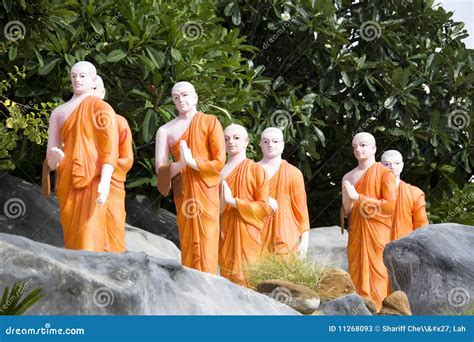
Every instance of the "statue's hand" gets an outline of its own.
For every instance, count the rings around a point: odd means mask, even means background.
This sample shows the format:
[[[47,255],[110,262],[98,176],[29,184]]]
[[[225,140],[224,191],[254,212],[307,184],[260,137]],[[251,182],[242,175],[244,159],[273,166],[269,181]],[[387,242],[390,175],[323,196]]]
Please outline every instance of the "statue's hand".
[[[197,164],[196,160],[193,157],[191,149],[188,147],[186,141],[182,140],[180,143],[180,147],[181,157],[185,164],[189,166],[195,170],[199,170]]]
[[[222,190],[223,196],[225,203],[230,205],[234,207],[236,207],[236,201],[234,197],[233,196],[232,191],[226,181],[223,181],[222,184]]]
[[[110,182],[100,182],[98,186],[98,193],[99,195],[96,201],[99,205],[103,205],[105,204],[109,194],[110,186]]]
[[[61,161],[63,160],[65,156],[64,152],[60,149],[56,147],[53,147],[50,151],[48,158],[48,165],[50,169],[52,171],[56,169]]]
[[[350,182],[346,180],[346,181],[343,182],[343,185],[347,193],[347,194],[352,201],[358,201],[359,199],[359,194],[355,188]]]
[[[274,211],[272,212],[277,212],[279,210],[278,203],[275,198],[269,197],[268,199],[268,203],[272,209]]]
[[[309,241],[309,231],[305,231],[302,235],[300,239],[300,242],[298,248],[298,258],[303,259],[306,257],[308,249]]]

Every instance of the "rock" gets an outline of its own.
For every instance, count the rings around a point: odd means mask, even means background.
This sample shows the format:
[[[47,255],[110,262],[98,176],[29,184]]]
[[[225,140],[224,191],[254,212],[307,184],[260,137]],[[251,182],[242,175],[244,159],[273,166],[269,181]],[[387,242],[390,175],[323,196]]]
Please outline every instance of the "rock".
[[[326,315],[372,315],[370,311],[367,308],[362,297],[356,294],[350,294],[343,297],[335,299],[334,300],[322,303],[319,308],[319,313]]]
[[[39,186],[27,182],[7,174],[0,175],[0,209],[0,232],[26,237],[35,241],[52,245],[58,247],[64,247],[64,239],[59,219],[59,212],[57,200],[55,196],[48,198],[43,197]],[[138,228],[126,224],[126,246],[129,251],[142,251],[150,255],[157,257],[175,259],[180,260],[180,251],[173,243],[163,238],[144,231]]]
[[[347,247],[348,235],[346,231],[342,236],[340,226],[334,226],[330,227],[312,228],[309,234],[308,252],[307,257],[314,262],[330,267],[339,268],[344,270],[348,270],[347,255]]]
[[[384,315],[412,315],[407,295],[402,291],[395,291],[388,296],[384,299],[382,304],[382,308],[379,314]]]
[[[413,315],[457,314],[461,314],[474,305],[474,227],[451,223],[445,224],[433,224],[416,230],[412,233],[387,245],[384,251],[384,262],[388,270],[391,283],[393,290],[400,290],[405,292],[408,298]]]
[[[319,295],[322,300],[325,301],[330,300],[344,296],[351,293],[355,293],[356,291],[355,287],[349,274],[345,271],[340,269],[334,268],[328,268],[323,270],[320,281],[317,287],[316,291]]]
[[[183,267],[178,261],[155,258],[144,253],[133,252],[119,253],[103,253],[67,250],[35,242],[25,238],[7,234],[0,234],[0,290],[18,281],[24,281],[28,292],[38,287],[42,287],[46,296],[32,307],[27,313],[31,315],[262,315],[299,315],[294,310],[252,290],[236,285],[224,278]]]
[[[64,239],[62,229],[59,220],[59,211],[57,201],[55,197],[51,197],[47,199],[42,196],[40,187],[5,173],[0,175],[0,232],[27,237],[35,241],[45,243],[59,247],[64,246]]]
[[[320,299],[316,293],[308,287],[287,281],[272,279],[273,280],[268,280],[261,283],[257,286],[257,291],[289,306],[299,312],[307,315],[312,313],[319,307]]]
[[[139,196],[126,196],[126,209],[127,215],[126,219],[127,223],[133,226],[138,227],[149,232],[162,237],[171,241],[179,248],[180,247],[178,230],[176,220],[176,215],[175,215],[164,209],[155,209],[152,202],[146,197],[141,195]]]
[[[377,313],[377,306],[375,302],[375,301],[370,298],[363,298],[364,300],[364,302],[368,310],[373,314]]]
[[[126,248],[128,251],[143,252],[147,254],[158,258],[175,259],[179,261],[181,260],[181,255],[179,250],[174,243],[160,236],[158,236],[138,228],[126,224]]]

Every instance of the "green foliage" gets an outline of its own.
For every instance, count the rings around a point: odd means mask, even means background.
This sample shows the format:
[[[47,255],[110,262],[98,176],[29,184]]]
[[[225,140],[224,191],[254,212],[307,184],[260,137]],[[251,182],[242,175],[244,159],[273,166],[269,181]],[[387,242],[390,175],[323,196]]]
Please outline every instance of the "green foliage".
[[[199,110],[218,115],[224,125],[229,124],[232,116],[244,115],[257,101],[263,101],[261,94],[268,80],[261,78],[256,70],[251,68],[242,54],[254,55],[257,49],[247,44],[237,28],[227,29],[221,25],[222,21],[215,13],[214,1],[177,1],[169,2],[146,0],[138,2],[107,0],[93,0],[85,2],[73,1],[42,1],[40,5],[26,1],[15,3],[9,12],[2,15],[9,20],[20,19],[26,29],[25,39],[9,43],[7,51],[0,57],[6,64],[0,71],[0,75],[16,65],[27,65],[26,82],[17,86],[12,96],[18,102],[44,102],[70,98],[69,70],[74,63],[81,60],[87,60],[95,64],[106,85],[108,102],[121,114],[127,118],[133,132],[137,162],[129,177],[128,188],[157,197],[154,163],[154,139],[157,128],[176,116],[170,95],[171,86],[177,81],[186,80],[193,82],[199,95]]]
[[[39,146],[43,144],[47,141],[47,122],[50,111],[57,105],[52,103],[33,104],[33,106],[18,104],[2,95],[25,78],[25,67],[21,70],[15,66],[15,74],[8,73],[8,78],[1,81],[0,86],[0,97],[2,101],[0,104],[0,109],[3,113],[2,121],[0,121],[0,170],[13,170],[15,166],[11,159],[18,161],[28,157],[28,152],[24,149],[29,142]],[[20,140],[23,147],[14,151]]]
[[[272,254],[266,257],[259,262],[251,265],[246,269],[246,272],[250,285],[255,288],[262,282],[268,280],[275,279],[288,281],[297,284],[306,286],[312,289],[316,289],[319,283],[323,269],[323,267],[312,262],[307,259],[300,259],[296,257],[283,257]]]
[[[45,295],[41,293],[43,289],[38,287],[29,293],[22,300],[22,296],[24,295],[29,283],[22,282],[18,282],[13,285],[13,287],[10,293],[8,286],[4,289],[2,298],[0,304],[0,315],[22,315],[37,302],[45,296]]]
[[[469,225],[474,225],[474,183],[468,183],[462,189],[455,187],[453,191],[452,197],[444,197],[433,202],[429,208],[429,217],[430,221],[442,223],[453,222]]]
[[[386,149],[399,149],[405,157],[404,179],[422,188],[428,201],[451,194],[456,185],[461,188],[470,176],[474,162],[472,135],[473,54],[460,40],[467,35],[462,23],[454,22],[442,7],[432,7],[433,1],[414,0],[409,2],[371,0],[357,3],[348,0],[294,1],[275,0],[258,2],[195,0],[162,1],[148,0],[133,2],[122,0],[46,0],[41,2],[22,0],[15,2],[4,2],[0,15],[4,23],[18,19],[26,28],[12,39],[0,42],[0,79],[7,79],[16,67],[25,66],[25,79],[3,93],[5,98],[34,107],[44,102],[48,113],[54,103],[70,98],[69,68],[78,60],[88,60],[95,64],[106,85],[108,102],[129,121],[133,133],[136,162],[126,183],[129,190],[159,199],[154,168],[154,136],[157,128],[175,116],[170,94],[171,84],[181,80],[193,81],[198,92],[202,111],[218,115],[224,126],[233,121],[243,124],[250,133],[249,158],[260,158],[259,135],[264,128],[274,124],[283,127],[286,144],[284,158],[301,169],[305,175],[312,226],[334,225],[338,221],[341,177],[356,165],[351,149],[351,138],[356,132],[367,131],[377,136],[378,156]],[[11,153],[21,156],[9,158],[26,174],[38,175],[44,150],[26,139]],[[171,199],[157,202],[168,209],[173,208]],[[44,135],[28,132],[36,143]],[[22,156],[26,152],[35,157],[26,161]],[[3,131],[8,130],[2,118]]]
[[[260,52],[255,58],[251,57],[256,68],[264,67],[263,75],[274,80],[266,95],[266,101],[259,103],[248,120],[259,124],[259,130],[268,125],[271,117],[277,111],[286,111],[285,132],[286,143],[284,157],[304,171],[311,215],[312,227],[336,223],[340,204],[340,185],[342,176],[356,165],[351,148],[352,135],[365,130],[375,135],[378,148],[377,159],[384,150],[395,149],[401,151],[405,159],[405,168],[402,178],[422,188],[429,201],[451,194],[451,188],[456,184],[461,188],[470,177],[474,163],[474,147],[472,137],[473,51],[466,49],[461,39],[467,36],[463,23],[452,21],[451,14],[440,7],[432,7],[433,1],[417,0],[406,2],[372,0],[355,3],[351,1],[272,1],[249,4],[242,1],[221,1],[219,14],[228,18],[226,26],[239,27],[250,45],[260,48]]]

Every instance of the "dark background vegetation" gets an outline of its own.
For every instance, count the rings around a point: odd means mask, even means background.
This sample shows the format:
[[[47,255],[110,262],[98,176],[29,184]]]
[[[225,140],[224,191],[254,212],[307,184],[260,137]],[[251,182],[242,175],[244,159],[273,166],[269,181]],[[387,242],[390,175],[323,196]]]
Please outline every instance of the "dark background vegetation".
[[[0,168],[27,180],[39,183],[41,162],[45,154],[48,117],[53,107],[71,97],[69,69],[76,61],[87,60],[95,64],[106,85],[108,102],[129,121],[134,137],[135,164],[128,177],[127,186],[129,194],[146,194],[159,206],[174,210],[171,198],[164,199],[157,193],[154,166],[154,136],[157,128],[176,115],[170,96],[170,90],[175,81],[186,80],[193,83],[199,95],[201,111],[218,115],[224,127],[233,120],[247,127],[252,140],[248,157],[261,158],[258,141],[261,130],[273,124],[283,128],[286,142],[284,158],[300,168],[305,176],[312,227],[338,224],[341,177],[356,165],[351,149],[351,138],[356,132],[367,131],[376,136],[378,148],[377,159],[385,149],[397,149],[405,156],[405,170],[401,177],[425,190],[432,222],[448,221],[474,224],[474,188],[470,181],[474,162],[474,149],[472,137],[473,51],[466,48],[461,39],[467,35],[462,23],[454,22],[442,7],[433,7],[433,1],[364,1],[354,4],[350,1],[159,1],[147,0],[136,2],[118,0],[18,1],[4,0],[0,7],[1,33],[17,20],[20,34],[0,41]]]

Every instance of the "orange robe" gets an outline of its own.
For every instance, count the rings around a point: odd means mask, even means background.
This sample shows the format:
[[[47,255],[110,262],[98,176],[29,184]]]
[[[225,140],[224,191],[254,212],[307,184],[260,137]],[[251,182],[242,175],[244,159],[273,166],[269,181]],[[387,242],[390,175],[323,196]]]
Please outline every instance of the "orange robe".
[[[118,127],[115,113],[110,105],[94,96],[89,96],[81,102],[61,127],[61,135],[63,143],[64,158],[57,168],[56,190],[60,211],[60,220],[63,228],[65,248],[78,250],[103,251],[109,250],[109,244],[110,234],[107,223],[107,203],[102,206],[96,203],[102,167],[105,163],[116,167],[119,141]]]
[[[301,236],[304,232],[310,230],[306,194],[303,175],[298,169],[283,159],[278,170],[269,181],[270,197],[275,198],[278,204],[278,211],[272,214],[266,221],[265,227],[262,234],[264,245],[263,251],[278,254],[283,254],[296,253],[298,248]]]
[[[373,163],[354,186],[360,196],[360,202],[353,202],[349,220],[350,228],[347,251],[349,272],[357,291],[361,296],[373,299],[380,310],[383,299],[387,296],[389,288],[389,282],[387,270],[383,262],[383,251],[385,246],[390,240],[391,224],[396,201],[396,178],[390,170],[379,163]]]
[[[198,164],[199,172],[186,165],[180,174],[171,179],[170,174],[170,163],[159,168],[157,178],[159,192],[166,196],[172,186],[177,215],[177,222],[181,247],[181,257],[183,265],[205,272],[216,273],[218,261],[219,227],[219,209],[220,201],[219,194],[220,174],[225,162],[225,155],[224,136],[222,126],[216,117],[198,112],[193,118],[188,128],[183,135],[171,148],[173,159],[178,162],[180,158],[180,140],[185,140],[192,153],[193,157]]]
[[[425,225],[429,224],[426,211],[425,193],[422,190],[401,180],[398,189],[398,193],[395,210],[393,217],[393,221],[391,235],[391,241],[396,240],[411,233],[416,229]]]
[[[225,204],[221,217],[221,235],[219,253],[220,274],[235,283],[241,285],[248,286],[244,273],[246,265],[259,261],[263,246],[261,234],[267,217],[272,211],[268,204],[269,186],[268,178],[264,169],[260,165],[249,159],[245,159],[227,176],[226,180],[236,201],[236,208]]]
[[[107,210],[107,227],[106,246],[105,251],[122,252],[126,251],[125,244],[125,224],[126,220],[125,203],[125,185],[126,176],[133,164],[133,159],[132,134],[127,121],[124,117],[117,115],[116,117],[118,126],[119,138],[119,157],[117,161],[117,165],[112,176],[110,191],[106,202]]]

